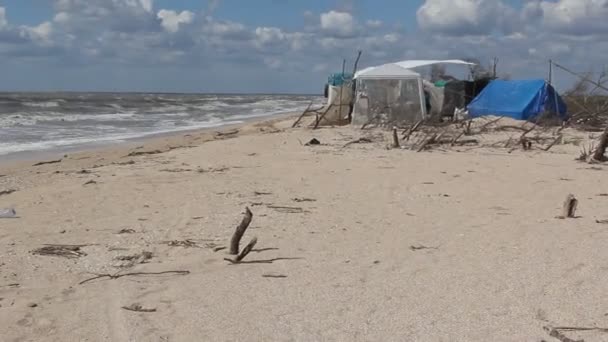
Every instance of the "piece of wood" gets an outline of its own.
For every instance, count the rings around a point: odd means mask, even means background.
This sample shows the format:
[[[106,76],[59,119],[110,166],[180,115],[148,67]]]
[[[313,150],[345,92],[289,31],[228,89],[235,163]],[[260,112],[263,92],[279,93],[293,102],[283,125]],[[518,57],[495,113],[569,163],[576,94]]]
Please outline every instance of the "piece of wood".
[[[433,134],[433,135],[423,141],[423,142],[419,147],[416,152],[420,152],[426,148],[427,146],[428,145],[432,143],[437,139],[438,135],[439,134]]]
[[[33,166],[38,166],[50,164],[54,164],[62,162],[62,159],[57,159],[59,160],[44,161],[33,164]]]
[[[76,258],[88,255],[80,249],[87,245],[47,245],[47,246],[36,249],[32,251],[33,254],[45,256],[58,256],[68,258]]]
[[[253,249],[257,243],[257,237],[254,237],[246,246],[242,251],[235,259],[225,258],[223,259],[227,261],[228,261],[233,264],[237,264],[241,262]]]
[[[546,152],[547,152],[562,139],[562,135],[560,134],[543,150]]]
[[[399,149],[400,147],[399,139],[397,129],[397,127],[393,127],[393,133],[392,135],[393,139],[393,143],[392,147],[396,149]]]
[[[584,342],[584,340],[575,340],[568,337],[560,331],[560,329],[549,327],[545,327],[543,328],[549,335],[549,336],[553,337],[561,341],[562,342]]]
[[[353,144],[371,143],[372,143],[372,140],[369,138],[367,138],[363,137],[349,142],[342,146],[342,148],[345,148]]]
[[[332,104],[330,104],[320,116],[317,115],[315,124],[313,128],[313,129],[317,129],[322,120],[323,120],[331,108],[332,108],[335,106],[332,102]],[[341,112],[341,107],[340,110]]]
[[[311,105],[312,107],[313,102],[312,99],[311,101],[307,107],[298,118],[292,125],[292,128],[298,127],[297,126],[305,115],[309,112]]]
[[[157,308],[148,308],[150,309],[145,308],[144,309],[142,305],[135,303],[128,306],[126,306],[120,307],[125,310],[137,312],[150,313],[158,311],[155,309]]]
[[[414,124],[407,132],[404,136],[403,139],[403,140],[408,141],[413,133],[421,126],[424,121],[425,120],[420,120]]]
[[[593,160],[599,162],[603,161],[606,159],[604,155],[605,155],[606,150],[608,147],[608,127],[607,127],[602,134],[600,138],[600,141],[593,155]]]
[[[129,276],[152,275],[163,275],[168,274],[181,275],[185,275],[190,274],[190,271],[183,271],[174,271],[152,272],[138,272],[119,274],[120,273],[112,274],[99,274],[94,277],[85,280],[80,282],[79,285],[81,285],[94,280],[104,278],[108,278],[111,280],[117,279],[123,277]]]
[[[575,218],[578,202],[574,195],[570,194],[569,194],[564,202],[563,207],[563,215],[560,217],[567,218]]]
[[[464,135],[465,135],[465,131],[463,130],[460,134],[453,139],[450,144],[452,146],[454,146],[459,139]]]
[[[4,190],[0,191],[0,196],[7,195],[11,194],[17,191],[18,190],[12,189],[7,189],[9,190]]]
[[[239,247],[240,241],[245,232],[249,226],[253,218],[253,214],[249,208],[247,207],[243,218],[241,222],[237,227],[231,239],[230,245],[230,249],[229,254],[234,255],[239,255]]]

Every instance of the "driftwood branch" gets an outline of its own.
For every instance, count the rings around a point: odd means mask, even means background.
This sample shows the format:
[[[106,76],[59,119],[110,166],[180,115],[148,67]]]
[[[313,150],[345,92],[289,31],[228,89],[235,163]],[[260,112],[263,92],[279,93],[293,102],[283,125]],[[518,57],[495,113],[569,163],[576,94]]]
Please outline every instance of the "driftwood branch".
[[[107,278],[112,280],[127,276],[153,275],[163,275],[167,274],[182,275],[186,275],[190,273],[189,271],[165,271],[163,272],[138,272],[119,274],[99,274],[94,277],[85,280],[80,282],[79,285],[81,285],[94,280],[103,278]]]
[[[224,258],[224,260],[228,261],[233,264],[236,264],[241,262],[253,249],[257,243],[257,237],[254,237],[245,247],[239,255],[234,259]]]
[[[424,121],[425,120],[420,120],[414,124],[407,132],[403,137],[403,140],[408,141],[413,133],[421,126]]]
[[[31,166],[38,166],[50,164],[54,164],[62,162],[62,159],[58,159],[58,160],[45,161],[36,163]]]
[[[302,119],[309,111],[309,110],[313,103],[313,101],[311,101],[307,107],[293,124],[292,127],[293,128],[297,127],[297,126]]]
[[[236,229],[231,239],[230,245],[230,249],[229,253],[232,255],[239,255],[239,247],[240,241],[246,230],[250,224],[254,215],[248,207],[246,209],[245,215],[239,225]]]

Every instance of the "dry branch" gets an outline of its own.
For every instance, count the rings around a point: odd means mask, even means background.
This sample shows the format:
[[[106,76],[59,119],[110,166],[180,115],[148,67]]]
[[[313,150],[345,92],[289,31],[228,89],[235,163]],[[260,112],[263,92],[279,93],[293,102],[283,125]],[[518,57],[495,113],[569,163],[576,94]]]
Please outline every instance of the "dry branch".
[[[156,312],[156,308],[152,308],[148,309],[142,307],[142,305],[138,304],[135,303],[128,306],[123,306],[122,309],[130,311],[147,313]]]
[[[363,137],[349,142],[342,146],[342,148],[345,148],[353,144],[370,143],[372,143],[372,140],[369,138],[367,138]]]
[[[80,249],[87,245],[49,245],[44,247],[33,250],[32,253],[37,255],[50,256],[58,256],[68,258],[76,258],[88,255]]]
[[[163,275],[167,274],[182,275],[186,275],[190,273],[190,271],[165,271],[163,272],[138,272],[119,274],[99,274],[94,277],[85,280],[80,282],[79,285],[81,285],[94,280],[104,278],[108,278],[112,280],[127,276],[151,275]]]
[[[250,224],[253,218],[253,214],[247,206],[246,210],[245,215],[239,225],[236,229],[231,239],[230,246],[230,255],[239,255],[239,247],[240,241],[246,230]]]
[[[39,162],[32,165],[34,166],[39,166],[43,165],[59,163],[62,162],[62,159],[60,159],[56,160],[47,161]]]
[[[548,146],[543,150],[547,152],[563,138],[563,137],[560,133],[555,139],[555,140],[548,145]]]
[[[297,127],[297,126],[302,119],[309,111],[311,106],[312,106],[313,102],[312,100],[307,107],[293,124],[292,127],[293,128]]]
[[[413,133],[421,126],[424,121],[425,120],[419,120],[416,124],[411,127],[403,137],[403,140],[408,141]]]
[[[257,243],[257,237],[254,237],[246,246],[242,251],[234,260],[229,258],[224,258],[224,260],[228,261],[233,264],[237,264],[239,263],[250,253]]]

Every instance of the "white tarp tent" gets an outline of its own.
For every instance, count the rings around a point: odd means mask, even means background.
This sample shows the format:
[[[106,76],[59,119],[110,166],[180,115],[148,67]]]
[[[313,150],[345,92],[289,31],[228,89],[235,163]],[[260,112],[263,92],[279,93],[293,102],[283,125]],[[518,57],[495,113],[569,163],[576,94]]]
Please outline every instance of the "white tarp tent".
[[[374,122],[383,125],[397,124],[405,122],[412,122],[425,118],[426,114],[425,99],[423,89],[423,80],[420,74],[393,63],[367,68],[356,73],[356,95],[352,119],[353,125],[363,125]]]
[[[439,89],[429,82],[425,82],[420,74],[410,69],[438,64],[469,65],[476,64],[460,60],[405,60],[366,68],[357,72],[354,77],[356,81],[356,90],[352,121],[356,125],[364,125],[372,122],[382,125],[392,125],[402,123],[411,123],[423,119],[427,119],[428,114],[436,114],[441,111],[443,100],[443,89]],[[427,113],[427,108],[430,104],[433,113]]]

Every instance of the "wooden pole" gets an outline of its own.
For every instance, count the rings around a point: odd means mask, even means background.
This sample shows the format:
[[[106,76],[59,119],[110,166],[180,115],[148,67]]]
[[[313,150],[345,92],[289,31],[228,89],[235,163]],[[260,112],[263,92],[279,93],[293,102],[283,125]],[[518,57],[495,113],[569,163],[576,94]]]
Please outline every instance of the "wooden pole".
[[[342,118],[342,104],[343,94],[343,90],[345,86],[346,85],[344,81],[345,71],[346,59],[343,59],[342,69],[342,73],[341,75],[343,83],[342,84],[340,88],[339,103],[339,120],[343,119]]]
[[[240,241],[245,232],[252,221],[253,215],[249,208],[247,206],[246,210],[245,215],[239,225],[236,229],[231,239],[230,248],[229,253],[233,255],[239,255],[239,247]]]
[[[354,77],[358,69],[358,64],[363,51],[359,50],[358,54],[353,67],[352,79],[351,81],[352,83],[351,88],[352,93],[349,110],[348,119],[348,121],[349,125],[352,121],[352,110],[350,110],[350,108],[354,108],[355,96],[356,94],[355,89],[356,81]]]

